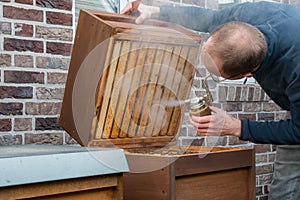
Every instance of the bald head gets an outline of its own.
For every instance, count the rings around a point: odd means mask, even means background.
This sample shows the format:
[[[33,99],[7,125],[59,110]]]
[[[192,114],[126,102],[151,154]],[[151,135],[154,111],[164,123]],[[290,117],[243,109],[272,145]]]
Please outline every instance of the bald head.
[[[241,74],[245,74],[249,72],[252,72],[260,65],[264,58],[266,53],[267,47],[263,34],[255,27],[245,23],[239,22],[229,22],[221,26],[212,33],[210,38],[205,46],[207,53],[216,58],[220,60],[221,66],[219,66],[220,74],[226,78],[235,76]]]

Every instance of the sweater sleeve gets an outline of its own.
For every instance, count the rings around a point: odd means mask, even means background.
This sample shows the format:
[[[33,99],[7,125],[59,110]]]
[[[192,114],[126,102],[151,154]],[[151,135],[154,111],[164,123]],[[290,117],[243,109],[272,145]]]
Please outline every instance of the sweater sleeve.
[[[160,7],[160,15],[159,19],[162,20],[171,22],[176,23],[196,31],[205,32],[209,32],[209,30],[212,25],[212,23],[213,17],[216,12],[216,11],[210,9],[206,9],[201,7],[191,6],[164,6]]]
[[[300,76],[300,72],[292,73],[295,75],[289,85],[286,89],[286,93],[290,101],[290,105],[291,119],[287,120],[276,121],[264,122],[251,121],[247,119],[242,120],[241,140],[247,140],[251,141],[255,143],[265,143],[280,144],[291,145],[296,144],[300,144],[300,80],[299,82]]]
[[[300,144],[300,130],[299,126],[295,124],[292,120],[272,121],[268,122],[264,122],[252,121],[247,119],[243,119],[242,122],[241,140],[250,141],[255,143],[266,144],[276,144],[280,145],[283,144],[285,145]]]
[[[196,6],[160,6],[160,15],[159,19],[179,24],[188,28],[201,32],[210,32],[214,31],[217,27],[225,23],[233,21],[239,21],[249,23],[253,25],[257,25],[261,24],[265,22],[266,17],[270,16],[274,13],[273,8],[276,9],[280,4],[274,6],[274,2],[271,7],[271,10],[269,2],[261,2],[255,3],[245,2],[247,3],[236,4],[236,5],[217,10],[208,9]],[[258,18],[256,13],[260,13],[260,17]]]

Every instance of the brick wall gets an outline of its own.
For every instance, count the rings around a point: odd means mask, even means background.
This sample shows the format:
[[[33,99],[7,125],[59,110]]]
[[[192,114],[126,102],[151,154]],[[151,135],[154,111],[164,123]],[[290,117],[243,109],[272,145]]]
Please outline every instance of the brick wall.
[[[54,1],[46,0],[0,0],[0,62],[0,145],[26,144],[37,143],[66,144],[69,140],[57,123],[64,90],[73,38],[74,19],[73,8],[74,4],[73,0]]]
[[[75,0],[0,0],[0,145],[29,144],[75,144],[74,140],[64,132],[57,122],[60,110],[68,68],[75,27]],[[252,84],[242,85],[229,83],[217,85],[211,80],[209,84],[218,105],[234,116],[240,118],[248,118],[256,120],[275,120],[284,119],[287,114],[276,106],[265,94],[258,85]],[[181,131],[180,143],[199,145],[219,145],[226,146],[247,145],[254,146],[256,153],[256,170],[257,200],[267,200],[268,186],[272,178],[273,163],[275,155],[275,145],[256,145],[241,141],[233,137],[211,138],[196,137],[195,130],[188,124],[188,116],[186,115]],[[241,3],[242,1],[233,0],[227,4],[214,0],[177,0],[171,1],[163,0],[155,3],[194,4],[215,9],[235,3]],[[196,75],[193,87],[197,94],[203,93],[203,78],[207,73],[203,66]],[[300,5],[299,1],[293,0],[278,0],[279,2]]]

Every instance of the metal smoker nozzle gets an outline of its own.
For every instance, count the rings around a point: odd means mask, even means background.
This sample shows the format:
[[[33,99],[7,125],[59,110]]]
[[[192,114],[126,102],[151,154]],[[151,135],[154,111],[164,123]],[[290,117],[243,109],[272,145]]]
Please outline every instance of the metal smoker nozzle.
[[[195,98],[188,99],[184,101],[185,103],[196,104],[200,102],[201,101],[203,101],[203,97],[193,97]]]
[[[206,102],[204,97],[195,97],[190,99],[189,99],[184,102],[191,104],[190,105],[190,109],[199,109],[203,107],[207,102]]]
[[[212,75],[209,75],[205,77],[203,84],[206,94],[204,96],[191,98],[192,99],[188,99],[183,102],[188,103],[195,105],[196,104],[198,104],[209,103],[213,101],[213,98],[208,86],[207,81],[207,79]]]

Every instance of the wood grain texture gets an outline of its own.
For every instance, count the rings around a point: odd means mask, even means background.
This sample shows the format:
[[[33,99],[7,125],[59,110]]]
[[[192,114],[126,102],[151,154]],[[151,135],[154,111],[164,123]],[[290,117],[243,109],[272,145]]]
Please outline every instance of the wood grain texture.
[[[75,200],[88,199],[95,200],[100,198],[104,200],[119,200],[123,199],[122,182],[122,174],[113,174],[115,175],[98,176],[85,178],[81,178],[65,180],[46,182],[29,184],[0,188],[0,193],[1,199],[8,199],[6,200],[15,199],[70,199]]]

